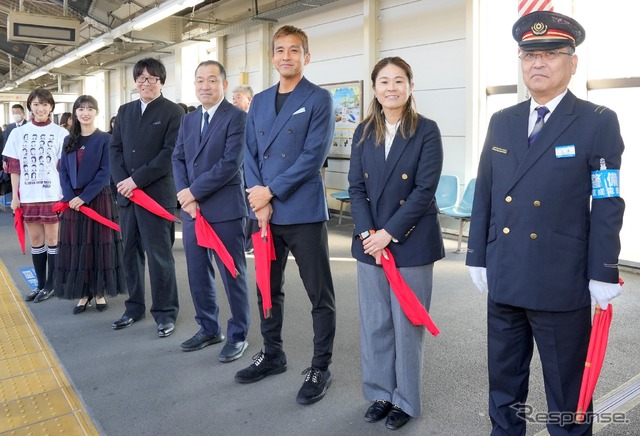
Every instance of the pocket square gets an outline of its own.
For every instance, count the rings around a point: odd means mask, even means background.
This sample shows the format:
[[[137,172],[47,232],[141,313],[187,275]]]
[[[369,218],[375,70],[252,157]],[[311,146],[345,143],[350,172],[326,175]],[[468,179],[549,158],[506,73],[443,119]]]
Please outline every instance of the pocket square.
[[[306,111],[305,108],[306,107],[302,107],[292,114],[292,115],[301,114],[299,113],[304,113]]]
[[[161,123],[161,121],[157,121],[152,124],[154,125],[160,125]]]

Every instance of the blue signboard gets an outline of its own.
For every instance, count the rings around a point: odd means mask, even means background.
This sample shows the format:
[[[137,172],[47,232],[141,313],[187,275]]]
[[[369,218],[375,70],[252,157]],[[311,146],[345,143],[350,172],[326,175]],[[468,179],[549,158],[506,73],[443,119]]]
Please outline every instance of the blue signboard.
[[[38,285],[38,281],[33,267],[24,267],[19,270],[25,280],[32,290],[36,290]]]

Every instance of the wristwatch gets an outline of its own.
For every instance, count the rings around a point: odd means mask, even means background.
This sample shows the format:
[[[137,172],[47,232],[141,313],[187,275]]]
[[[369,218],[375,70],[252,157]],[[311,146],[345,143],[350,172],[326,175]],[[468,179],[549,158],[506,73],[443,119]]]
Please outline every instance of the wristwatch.
[[[268,186],[266,187],[268,188],[270,195],[271,193],[272,197],[276,197],[276,195],[272,189]]]
[[[360,240],[364,240],[371,236],[371,235],[376,233],[376,230],[372,229],[368,230],[367,230],[359,234],[359,236]]]

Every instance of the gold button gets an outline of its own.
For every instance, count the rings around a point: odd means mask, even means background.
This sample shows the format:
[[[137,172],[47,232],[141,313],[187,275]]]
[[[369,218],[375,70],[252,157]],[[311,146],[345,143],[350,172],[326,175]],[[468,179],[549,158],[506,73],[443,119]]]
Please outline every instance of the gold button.
[[[403,180],[407,180],[408,179],[408,175],[405,173],[406,174],[402,174],[402,178]]]
[[[508,204],[509,203],[512,201],[512,197],[511,196],[507,196],[506,198],[505,196],[505,200]]]
[[[508,227],[504,227],[506,228],[503,228],[503,232],[504,234],[508,234],[510,233],[510,229]]]
[[[364,177],[367,178],[369,177],[368,173],[364,173]]]
[[[541,204],[541,202],[537,200],[533,202],[533,204],[535,207],[539,207]]]
[[[405,200],[400,200],[399,204],[402,205],[405,203]]]
[[[537,239],[538,235],[535,233],[531,233],[530,236],[531,239]]]

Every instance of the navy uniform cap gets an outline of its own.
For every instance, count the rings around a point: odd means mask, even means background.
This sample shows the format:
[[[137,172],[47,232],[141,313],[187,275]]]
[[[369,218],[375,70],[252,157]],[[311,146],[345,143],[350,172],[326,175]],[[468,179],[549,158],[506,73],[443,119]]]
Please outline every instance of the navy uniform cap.
[[[574,48],[582,43],[585,38],[585,30],[577,21],[570,17],[558,13],[546,11],[536,11],[523,16],[517,20],[512,29],[512,35],[522,50],[541,50],[554,49],[569,46]]]

